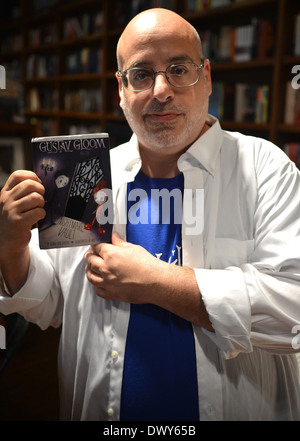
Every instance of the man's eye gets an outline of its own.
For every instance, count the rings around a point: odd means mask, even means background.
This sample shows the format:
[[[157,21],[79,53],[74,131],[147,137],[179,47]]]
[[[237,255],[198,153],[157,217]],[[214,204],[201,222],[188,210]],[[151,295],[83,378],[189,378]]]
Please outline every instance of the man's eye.
[[[174,75],[178,76],[182,76],[188,73],[188,71],[187,67],[183,66],[174,66],[171,70],[171,74]]]
[[[134,72],[134,81],[142,81],[151,77],[152,76],[150,72],[145,70],[139,70]]]

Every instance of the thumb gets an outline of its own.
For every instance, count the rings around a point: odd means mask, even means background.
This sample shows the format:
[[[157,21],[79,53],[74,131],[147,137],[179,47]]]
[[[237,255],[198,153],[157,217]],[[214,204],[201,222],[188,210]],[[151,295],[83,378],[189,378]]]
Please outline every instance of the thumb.
[[[123,240],[119,234],[119,233],[114,232],[112,235],[112,244],[116,246],[119,246],[126,242],[127,241]]]

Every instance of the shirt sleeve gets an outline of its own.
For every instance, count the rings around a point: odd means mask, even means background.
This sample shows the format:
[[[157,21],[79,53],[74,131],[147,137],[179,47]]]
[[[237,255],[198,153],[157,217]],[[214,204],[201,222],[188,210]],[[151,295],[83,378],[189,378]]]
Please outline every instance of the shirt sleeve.
[[[279,148],[274,153],[268,148],[260,148],[255,153],[255,164],[257,187],[257,198],[254,219],[254,248],[246,262],[238,266],[229,266],[222,269],[195,269],[198,285],[211,320],[215,333],[205,331],[217,344],[225,358],[233,358],[241,352],[251,352],[254,345],[272,353],[286,354],[296,352],[299,346],[294,344],[295,336],[293,329],[300,324],[299,308],[300,302],[300,172]]]
[[[62,307],[63,303],[58,282],[56,278],[51,253],[39,249],[37,242],[37,231],[33,229],[30,247],[30,267],[28,277],[24,286],[15,294],[11,296],[1,275],[0,280],[0,311],[6,315],[16,312],[23,316],[27,320],[36,324],[43,330],[50,326],[57,327],[61,325]]]

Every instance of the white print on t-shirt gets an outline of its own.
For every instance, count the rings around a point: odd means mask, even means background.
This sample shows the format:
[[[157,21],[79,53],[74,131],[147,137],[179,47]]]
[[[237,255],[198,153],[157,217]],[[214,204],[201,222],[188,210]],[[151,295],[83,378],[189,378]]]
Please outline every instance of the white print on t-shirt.
[[[177,245],[176,244],[177,253],[177,257],[176,259],[172,261],[172,257],[173,259],[175,256],[176,250],[172,250],[172,256],[169,257],[168,262],[169,263],[176,265],[176,264],[180,266],[181,266],[181,247]],[[161,259],[163,253],[155,253],[155,256],[159,259]]]

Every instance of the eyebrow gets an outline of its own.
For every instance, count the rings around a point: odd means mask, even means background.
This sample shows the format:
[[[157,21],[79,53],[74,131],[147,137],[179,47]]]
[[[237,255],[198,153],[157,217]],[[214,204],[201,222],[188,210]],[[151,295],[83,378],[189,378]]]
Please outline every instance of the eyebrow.
[[[194,61],[190,56],[186,55],[179,55],[168,58],[166,61],[166,64],[172,64],[176,63],[189,62],[194,63]],[[152,65],[152,63],[149,63],[149,61],[140,60],[132,63],[130,65],[127,69],[136,67],[140,67]]]

